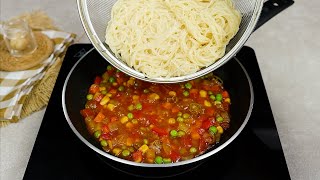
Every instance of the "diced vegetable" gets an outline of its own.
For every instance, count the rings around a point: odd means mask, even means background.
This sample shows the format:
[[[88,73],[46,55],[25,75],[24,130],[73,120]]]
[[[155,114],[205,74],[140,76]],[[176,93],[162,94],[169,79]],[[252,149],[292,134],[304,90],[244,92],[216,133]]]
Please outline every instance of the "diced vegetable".
[[[100,76],[96,76],[85,97],[86,101],[85,106],[80,112],[83,117],[88,130],[101,146],[103,150],[121,158],[141,163],[155,163],[159,164],[168,163],[173,163],[182,160],[190,159],[203,153],[209,147],[219,142],[222,135],[230,126],[229,108],[231,100],[229,94],[223,87],[220,81],[216,80],[213,74],[207,75],[202,77],[185,83],[159,84],[142,81],[129,76],[109,65],[104,73]]]

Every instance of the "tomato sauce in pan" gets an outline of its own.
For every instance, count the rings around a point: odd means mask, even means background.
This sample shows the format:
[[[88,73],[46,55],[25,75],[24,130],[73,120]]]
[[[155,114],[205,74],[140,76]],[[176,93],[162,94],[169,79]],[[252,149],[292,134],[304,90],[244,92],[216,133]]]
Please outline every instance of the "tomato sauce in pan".
[[[205,76],[188,82],[169,84],[163,84],[146,82],[129,76],[109,65],[105,73],[95,78],[88,91],[85,107],[80,112],[84,119],[87,126],[88,130],[105,151],[121,158],[136,162],[147,163],[157,163],[157,164],[177,162],[193,158],[203,153],[209,148],[219,142],[220,138],[225,130],[228,129],[230,120],[229,114],[230,98],[228,93],[223,87],[223,85],[219,78],[211,74]]]

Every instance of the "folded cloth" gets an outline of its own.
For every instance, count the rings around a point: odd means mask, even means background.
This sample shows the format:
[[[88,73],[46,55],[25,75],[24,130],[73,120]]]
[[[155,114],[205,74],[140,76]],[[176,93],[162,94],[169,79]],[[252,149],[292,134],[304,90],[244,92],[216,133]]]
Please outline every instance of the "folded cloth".
[[[47,72],[50,68],[52,66],[62,59],[65,52],[69,45],[71,45],[75,38],[75,34],[60,31],[52,30],[44,30],[40,31],[54,41],[54,49],[52,54],[45,60],[40,64],[34,67],[27,70],[8,72],[10,71],[0,71],[0,121],[3,122],[7,121],[10,122],[15,122],[19,120],[21,116],[22,110],[28,96],[39,81],[44,78]]]

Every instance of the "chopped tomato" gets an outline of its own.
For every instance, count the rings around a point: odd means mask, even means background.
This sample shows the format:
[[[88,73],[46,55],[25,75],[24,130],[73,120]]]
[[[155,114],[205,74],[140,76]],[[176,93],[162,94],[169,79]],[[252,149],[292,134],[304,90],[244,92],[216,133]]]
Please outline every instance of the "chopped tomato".
[[[223,98],[229,98],[229,93],[227,91],[223,91],[221,94]]]
[[[215,112],[214,108],[206,108],[205,110],[205,114],[209,116],[213,116]]]
[[[103,125],[101,130],[102,130],[103,133],[109,133],[110,131],[107,125]]]
[[[142,152],[138,150],[139,151],[135,151],[132,155],[134,162],[141,162],[142,160]]]
[[[199,143],[199,151],[201,152],[205,150],[207,146],[207,145],[204,139],[202,138],[200,138]]]
[[[189,93],[190,93],[190,97],[193,98],[199,97],[198,96],[198,91],[200,90],[196,89],[191,89]]]
[[[200,126],[204,129],[209,129],[211,125],[212,126],[213,125],[213,121],[208,119],[208,120],[203,121],[202,126]]]
[[[173,162],[177,162],[181,157],[180,157],[179,153],[175,152],[176,151],[171,151],[170,157]]]
[[[91,109],[87,109],[89,108],[85,109],[82,109],[80,112],[83,117],[94,116],[95,114],[93,110]]]
[[[95,81],[94,79],[94,84],[99,85],[101,83],[102,79],[100,76],[96,76]]]
[[[167,130],[165,129],[154,126],[152,129],[153,131],[157,133],[157,134],[161,136],[168,135],[169,134]]]

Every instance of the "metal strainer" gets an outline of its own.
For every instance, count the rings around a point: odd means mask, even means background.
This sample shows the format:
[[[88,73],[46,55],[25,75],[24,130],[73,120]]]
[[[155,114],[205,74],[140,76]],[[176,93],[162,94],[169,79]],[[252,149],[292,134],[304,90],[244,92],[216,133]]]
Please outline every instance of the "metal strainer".
[[[239,30],[235,37],[230,42],[227,46],[225,55],[220,59],[211,65],[195,73],[179,77],[165,78],[151,78],[147,77],[142,73],[129,66],[124,62],[117,58],[105,42],[105,31],[107,27],[107,24],[111,17],[111,13],[112,7],[117,0],[77,0],[78,8],[81,20],[84,28],[90,40],[97,51],[112,65],[118,69],[129,75],[139,79],[151,82],[164,83],[170,83],[181,82],[197,78],[211,72],[224,64],[229,60],[232,59],[245,43],[253,31],[261,13],[264,1],[262,0],[233,0],[236,7],[242,14],[242,19]]]

